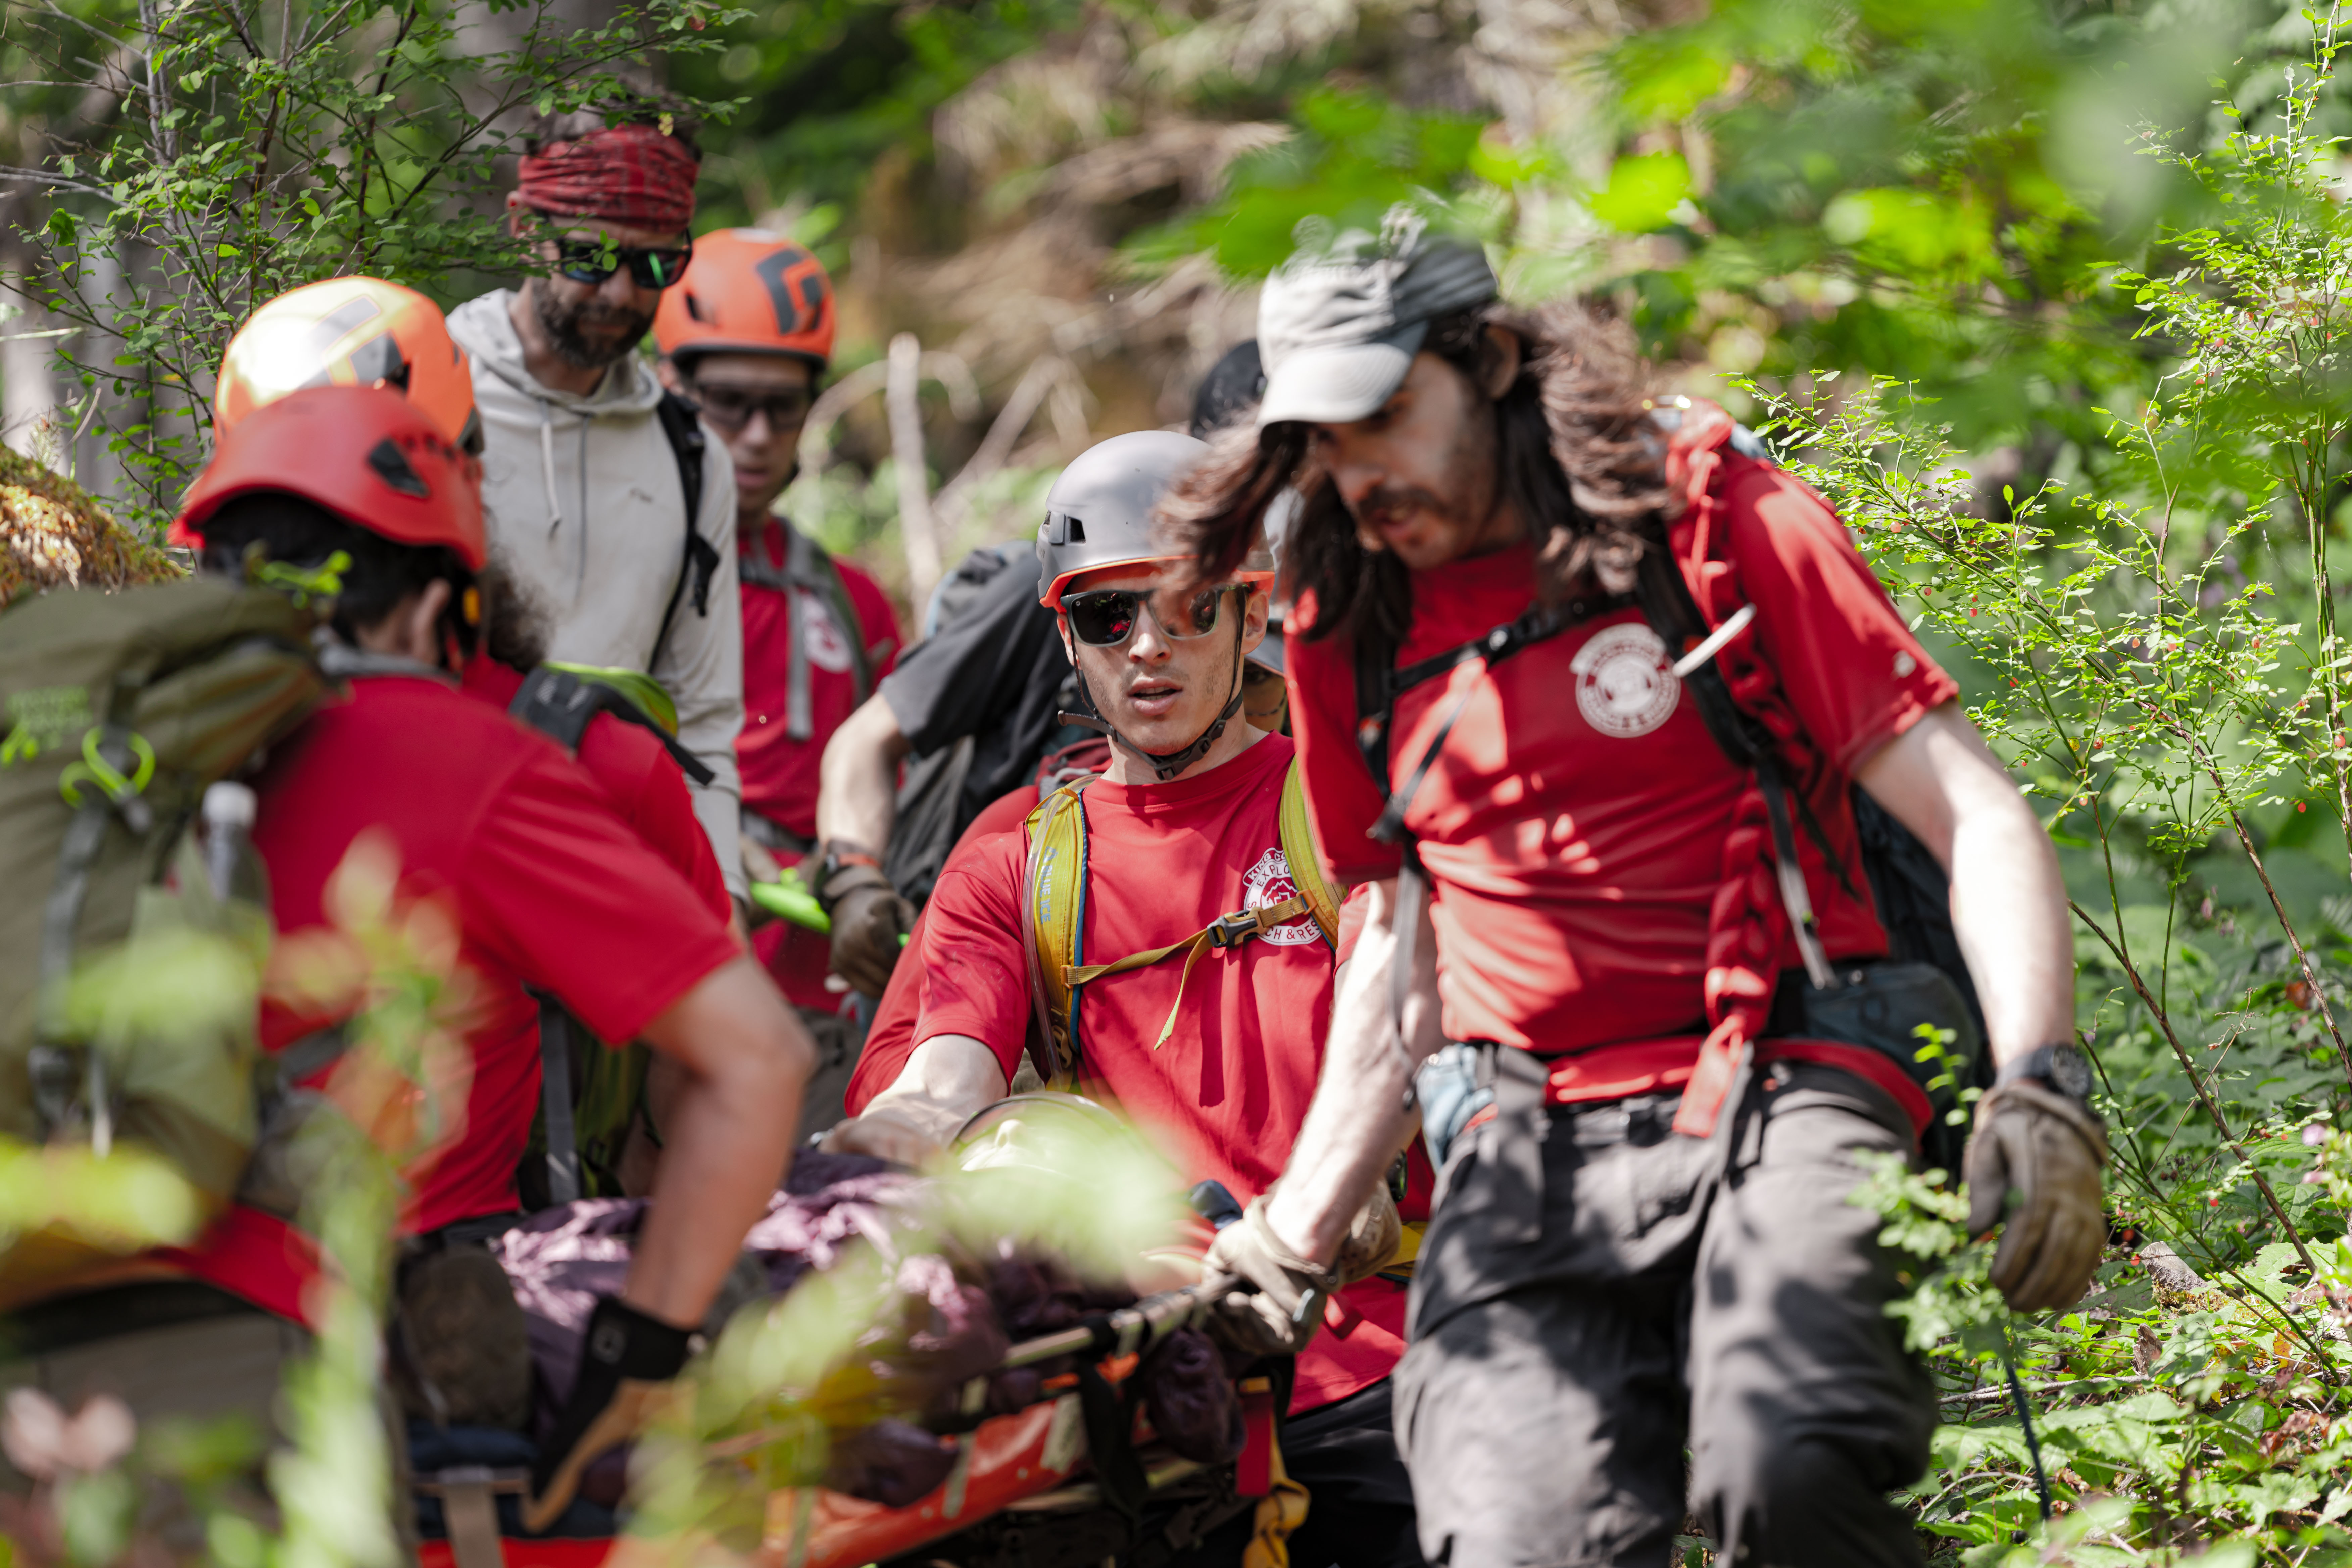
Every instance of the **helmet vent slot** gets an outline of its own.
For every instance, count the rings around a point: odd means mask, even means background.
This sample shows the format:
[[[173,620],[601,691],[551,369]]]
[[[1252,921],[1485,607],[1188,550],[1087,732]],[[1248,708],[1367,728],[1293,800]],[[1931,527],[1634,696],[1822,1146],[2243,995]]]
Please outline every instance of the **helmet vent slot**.
[[[419,499],[429,498],[430,489],[393,439],[386,437],[378,442],[368,453],[367,461],[371,468],[395,492]]]

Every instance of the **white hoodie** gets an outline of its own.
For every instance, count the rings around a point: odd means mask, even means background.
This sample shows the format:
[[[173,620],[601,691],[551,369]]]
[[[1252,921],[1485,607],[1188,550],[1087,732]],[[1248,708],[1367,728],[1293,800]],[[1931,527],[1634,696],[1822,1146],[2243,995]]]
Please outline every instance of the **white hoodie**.
[[[545,386],[529,374],[509,313],[515,293],[501,289],[460,305],[447,319],[451,333],[470,356],[475,396],[485,427],[484,496],[490,548],[541,603],[551,620],[550,657],[555,660],[646,671],[667,689],[677,707],[680,742],[712,771],[714,783],[694,791],[695,805],[731,892],[745,891],[740,853],[740,784],[733,747],[742,719],[741,638],[731,462],[721,441],[707,440],[698,531],[718,552],[705,614],[696,613],[690,592],[682,596],[665,647],[655,646],[685,563],[684,494],[675,456],[656,413],[661,387],[649,368],[633,353],[614,364],[593,395],[582,396]]]

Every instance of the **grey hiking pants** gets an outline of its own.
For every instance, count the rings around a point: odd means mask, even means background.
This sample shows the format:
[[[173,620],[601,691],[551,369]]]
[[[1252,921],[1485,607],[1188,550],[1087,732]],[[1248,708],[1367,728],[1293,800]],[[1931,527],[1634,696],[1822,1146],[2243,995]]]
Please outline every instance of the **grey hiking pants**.
[[[1757,1076],[1727,1179],[1712,1182],[1708,1143],[1672,1133],[1675,1095],[1531,1112],[1541,1129],[1539,1209],[1491,1122],[1456,1142],[1416,1270],[1408,1352],[1396,1374],[1397,1435],[1412,1475],[1423,1549],[1430,1563],[1462,1568],[1664,1566],[1687,1504],[1728,1564],[1779,1568],[1911,1565],[1923,1560],[1912,1526],[1885,1495],[1924,1472],[1936,1414],[1930,1381],[1882,1308],[1898,1291],[1876,1238],[1882,1216],[1846,1200],[1864,1175],[1855,1152],[1910,1150],[1909,1125],[1882,1090],[1832,1068],[1782,1062]],[[1516,1240],[1512,1216],[1540,1215],[1540,1234]]]

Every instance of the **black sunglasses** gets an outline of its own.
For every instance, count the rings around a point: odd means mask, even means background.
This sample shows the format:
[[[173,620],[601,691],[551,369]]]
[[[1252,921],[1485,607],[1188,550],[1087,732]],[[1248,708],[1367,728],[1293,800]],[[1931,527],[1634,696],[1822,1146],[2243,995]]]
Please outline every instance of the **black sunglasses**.
[[[679,279],[693,257],[693,245],[660,247],[622,247],[595,239],[557,238],[557,267],[564,278],[585,284],[601,284],[625,267],[638,288],[665,290]]]
[[[716,428],[730,436],[747,426],[754,414],[765,413],[771,431],[802,422],[813,405],[808,388],[798,388],[778,391],[761,391],[691,382],[689,385],[694,401],[706,419]]]
[[[1108,647],[1123,646],[1133,636],[1141,612],[1154,595],[1147,592],[1104,589],[1071,595],[1061,602],[1074,636],[1087,646]],[[1221,617],[1221,607],[1228,591],[1247,594],[1246,586],[1231,584],[1203,590],[1194,595],[1180,618],[1183,626],[1171,626],[1154,609],[1150,612],[1162,636],[1176,641],[1192,641],[1214,632]]]

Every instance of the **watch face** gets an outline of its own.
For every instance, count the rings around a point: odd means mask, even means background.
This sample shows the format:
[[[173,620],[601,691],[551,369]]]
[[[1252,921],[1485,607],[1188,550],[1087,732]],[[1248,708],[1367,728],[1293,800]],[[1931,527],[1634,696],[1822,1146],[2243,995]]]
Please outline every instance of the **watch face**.
[[[2060,1090],[2078,1100],[2086,1100],[2091,1088],[2092,1077],[2087,1061],[2077,1050],[2064,1046],[2050,1048],[2049,1056],[2051,1082]]]

